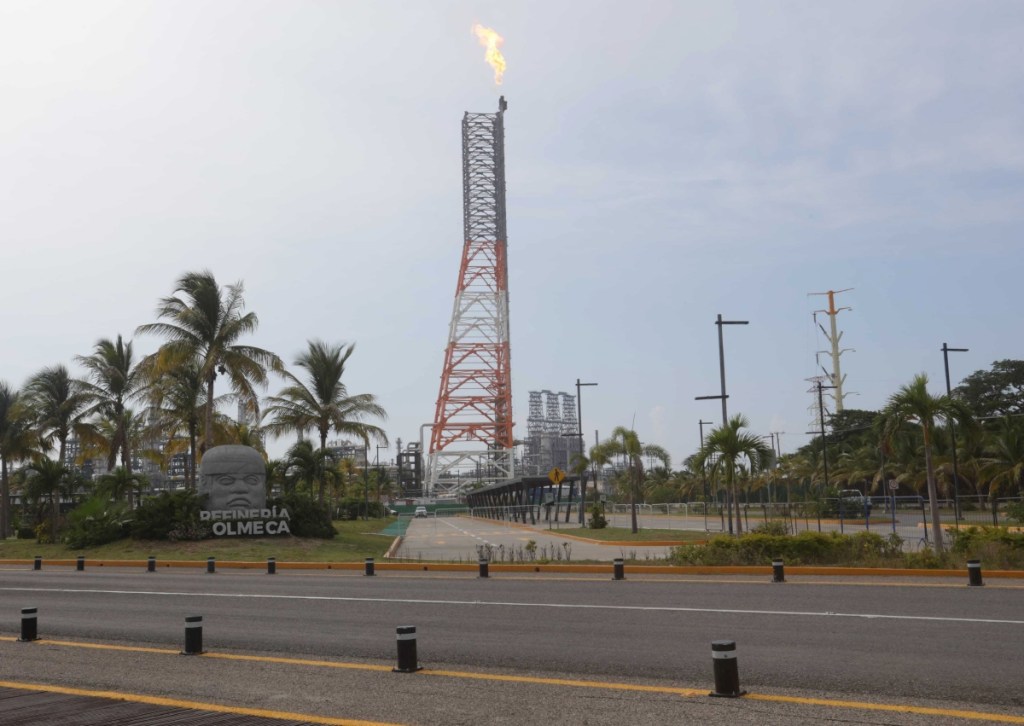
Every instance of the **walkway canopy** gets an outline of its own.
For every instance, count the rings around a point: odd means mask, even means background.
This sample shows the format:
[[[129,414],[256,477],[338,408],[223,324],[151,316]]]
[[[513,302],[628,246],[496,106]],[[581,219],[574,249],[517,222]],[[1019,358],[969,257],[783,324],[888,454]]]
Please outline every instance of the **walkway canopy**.
[[[579,507],[577,488],[579,476],[569,476],[556,486],[546,477],[536,476],[519,478],[493,484],[467,493],[465,498],[474,515],[488,518],[536,523],[538,518],[558,520],[564,506],[564,521],[569,522],[573,505]]]

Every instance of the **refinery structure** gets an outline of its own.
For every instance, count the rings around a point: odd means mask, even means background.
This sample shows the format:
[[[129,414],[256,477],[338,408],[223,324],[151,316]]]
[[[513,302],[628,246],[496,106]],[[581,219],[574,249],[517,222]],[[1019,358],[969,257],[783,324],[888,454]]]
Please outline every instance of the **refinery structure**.
[[[562,392],[545,391],[529,391],[529,413],[527,421],[527,432],[526,447],[523,465],[523,474],[527,476],[543,476],[556,467],[570,472],[574,456],[580,449],[575,396]]]
[[[462,124],[463,199],[464,243],[428,453],[426,492],[432,495],[456,495],[465,484],[489,484],[514,478],[513,433],[509,323],[504,144],[504,113],[508,105],[501,96],[497,113],[464,113]]]

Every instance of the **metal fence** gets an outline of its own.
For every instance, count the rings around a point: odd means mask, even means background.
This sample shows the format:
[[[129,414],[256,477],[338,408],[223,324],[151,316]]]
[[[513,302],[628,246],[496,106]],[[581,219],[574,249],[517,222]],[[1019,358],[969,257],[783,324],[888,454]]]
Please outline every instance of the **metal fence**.
[[[871,531],[884,535],[897,534],[912,548],[928,544],[934,537],[928,500],[923,497],[871,497],[869,507],[863,501],[834,499],[806,502],[780,503],[739,503],[742,531],[752,531],[767,522],[781,524],[791,533],[810,531],[848,533]],[[639,528],[671,530],[700,530],[715,534],[729,531],[728,509],[716,503],[690,502],[681,503],[637,505],[637,522]],[[986,498],[960,497],[959,501],[939,500],[941,524],[944,531],[955,531],[961,527],[978,526],[1005,526],[1024,532],[1024,523],[1012,515],[1021,513],[1015,507],[1024,507],[1022,498],[1002,498],[993,502]],[[606,515],[611,526],[631,526],[629,504],[606,504]]]

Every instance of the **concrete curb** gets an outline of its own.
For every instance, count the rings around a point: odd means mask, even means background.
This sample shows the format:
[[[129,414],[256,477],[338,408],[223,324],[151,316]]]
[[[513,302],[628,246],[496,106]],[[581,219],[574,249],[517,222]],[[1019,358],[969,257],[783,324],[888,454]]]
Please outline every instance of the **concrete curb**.
[[[856,567],[792,566],[786,565],[787,575],[850,577],[966,577],[966,570],[934,569],[936,570]],[[631,565],[627,566],[631,574],[698,575],[772,575],[772,566],[683,566]],[[612,565],[558,564],[504,564],[491,562],[490,572],[511,572],[607,574]],[[386,562],[376,564],[380,571],[478,572],[478,564],[403,562]],[[363,571],[364,562],[287,562],[277,561],[277,569]],[[147,560],[87,560],[86,567],[132,567],[145,569]],[[266,561],[218,561],[216,567],[232,569],[265,569]],[[158,560],[157,567],[206,569],[206,561]],[[984,570],[985,579],[1024,579],[1024,571],[1008,570]],[[44,559],[44,566],[75,566],[75,559]],[[33,565],[33,559],[1,559],[0,565]]]

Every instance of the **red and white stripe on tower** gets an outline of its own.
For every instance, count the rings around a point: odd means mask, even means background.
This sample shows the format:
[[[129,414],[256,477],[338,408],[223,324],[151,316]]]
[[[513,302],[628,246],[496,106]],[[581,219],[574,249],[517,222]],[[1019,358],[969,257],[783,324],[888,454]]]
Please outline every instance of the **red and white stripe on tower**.
[[[427,492],[431,494],[450,492],[470,483],[490,483],[510,479],[514,476],[511,388],[503,114],[508,106],[501,96],[498,113],[465,113],[462,124],[464,204],[464,245],[430,443]]]

